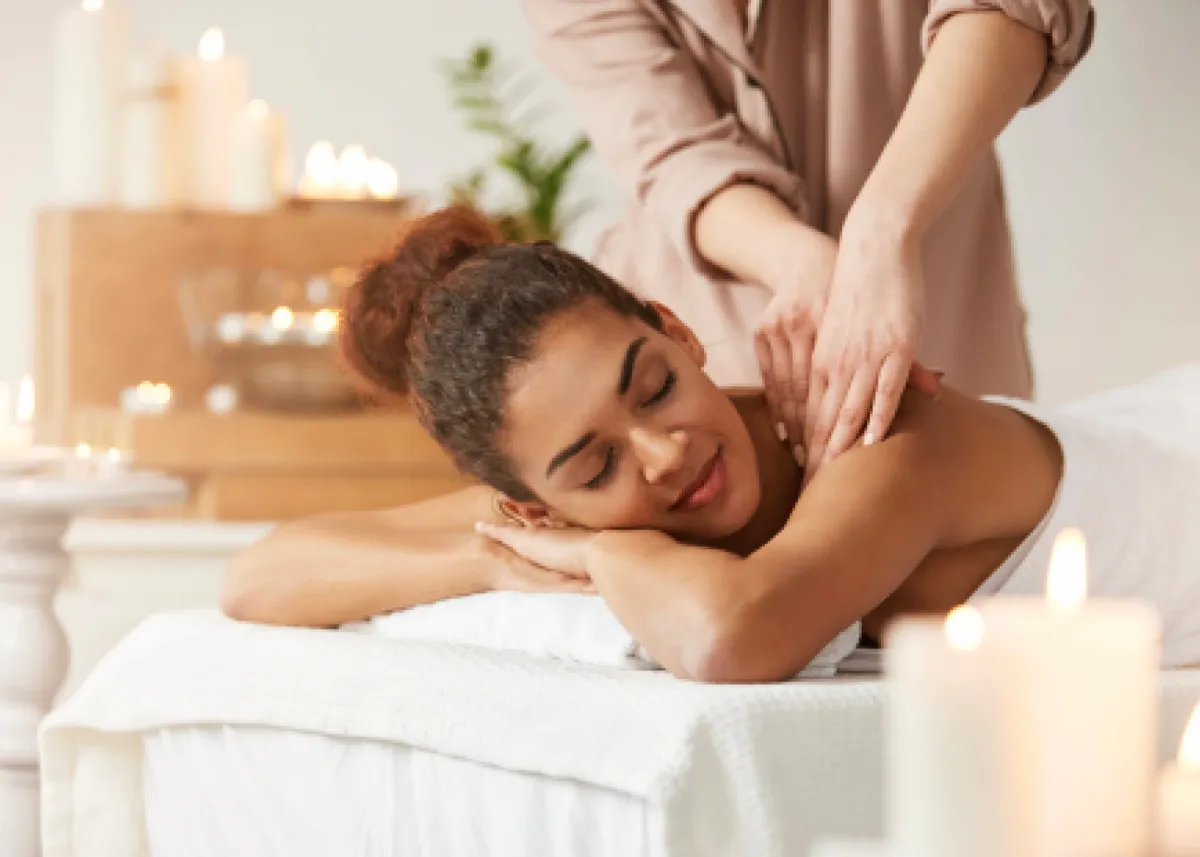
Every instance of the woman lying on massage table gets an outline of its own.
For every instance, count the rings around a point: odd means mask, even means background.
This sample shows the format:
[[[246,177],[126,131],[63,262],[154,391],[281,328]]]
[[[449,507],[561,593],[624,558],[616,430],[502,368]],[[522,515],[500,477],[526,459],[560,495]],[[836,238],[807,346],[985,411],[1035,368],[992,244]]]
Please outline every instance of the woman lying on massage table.
[[[899,613],[943,611],[1016,578],[1032,544],[1054,537],[1040,525],[1060,500],[1066,440],[1010,403],[978,401],[944,390],[926,369],[912,377],[890,436],[872,446],[857,446],[822,468],[806,487],[791,451],[778,438],[760,393],[719,390],[703,372],[705,351],[686,325],[665,307],[645,304],[586,262],[552,245],[501,245],[485,220],[465,209],[448,209],[417,221],[392,256],[369,269],[351,290],[343,321],[343,348],[352,368],[378,392],[411,398],[424,425],[463,470],[485,485],[397,509],[330,515],[284,524],[233,561],[224,586],[222,606],[234,619],[327,627],[423,603],[494,589],[597,591],[653,658],[677,675],[705,681],[761,681],[793,676],[840,632],[861,618],[865,635],[878,640],[885,624]],[[1191,649],[1165,658],[1200,658],[1200,569],[1143,595],[1170,604],[1188,596],[1194,608],[1166,634],[1190,638]]]

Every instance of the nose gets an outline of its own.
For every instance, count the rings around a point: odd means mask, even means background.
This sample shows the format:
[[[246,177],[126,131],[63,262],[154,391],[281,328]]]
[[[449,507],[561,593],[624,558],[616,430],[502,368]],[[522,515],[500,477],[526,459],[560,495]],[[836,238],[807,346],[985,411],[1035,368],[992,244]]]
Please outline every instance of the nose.
[[[642,465],[644,476],[649,483],[656,484],[678,471],[685,463],[689,440],[686,432],[677,430],[667,433],[657,432],[641,428],[634,428],[630,434],[631,447]]]

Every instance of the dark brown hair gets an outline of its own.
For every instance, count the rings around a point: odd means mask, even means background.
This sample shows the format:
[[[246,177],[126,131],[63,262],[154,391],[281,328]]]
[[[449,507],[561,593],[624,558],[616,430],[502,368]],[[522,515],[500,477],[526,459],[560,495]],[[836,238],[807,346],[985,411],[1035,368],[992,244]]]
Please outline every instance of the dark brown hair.
[[[536,500],[536,495],[516,476],[507,457],[498,449],[497,436],[503,422],[509,372],[531,360],[536,337],[552,317],[590,300],[662,330],[659,314],[620,285],[577,255],[544,242],[530,245],[504,244],[493,224],[471,208],[451,207],[417,219],[406,231],[392,254],[368,267],[348,291],[342,317],[341,348],[346,364],[368,391],[381,398],[409,397],[425,429],[451,455],[458,468],[519,500]]]

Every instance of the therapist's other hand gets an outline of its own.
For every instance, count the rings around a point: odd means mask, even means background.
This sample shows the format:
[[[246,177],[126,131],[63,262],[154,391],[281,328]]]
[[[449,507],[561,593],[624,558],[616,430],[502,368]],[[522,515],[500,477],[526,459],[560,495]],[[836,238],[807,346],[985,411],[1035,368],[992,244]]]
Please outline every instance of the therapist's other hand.
[[[830,283],[834,274],[838,248],[836,241],[820,234],[816,242],[809,242],[802,254],[785,247],[779,251],[781,262],[769,285],[775,290],[775,295],[765,310],[756,330],[755,349],[763,379],[765,395],[773,423],[782,425],[788,444],[798,448],[803,442],[813,351],[826,309]]]
[[[828,303],[815,345],[806,412],[806,478],[811,478],[820,467],[855,444],[860,436],[866,446],[886,437],[908,382],[924,320],[924,287],[917,240],[901,237],[867,217],[856,219],[852,210],[842,232]]]

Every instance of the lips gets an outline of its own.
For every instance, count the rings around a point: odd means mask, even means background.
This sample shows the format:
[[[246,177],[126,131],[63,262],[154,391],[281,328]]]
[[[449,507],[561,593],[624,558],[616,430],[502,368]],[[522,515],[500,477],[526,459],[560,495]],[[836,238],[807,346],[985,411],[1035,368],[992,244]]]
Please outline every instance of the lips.
[[[719,494],[725,483],[725,471],[722,451],[719,447],[712,457],[701,468],[694,479],[685,488],[670,508],[671,511],[685,509],[692,510],[701,508],[709,503]]]

